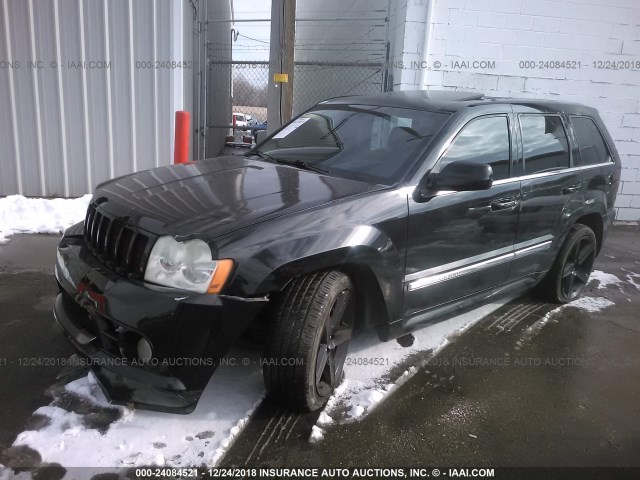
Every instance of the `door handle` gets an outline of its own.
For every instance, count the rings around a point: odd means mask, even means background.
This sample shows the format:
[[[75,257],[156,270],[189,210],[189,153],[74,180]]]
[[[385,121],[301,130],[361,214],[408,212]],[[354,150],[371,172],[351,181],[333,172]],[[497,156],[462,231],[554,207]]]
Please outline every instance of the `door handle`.
[[[580,190],[582,186],[580,182],[579,184],[575,184],[566,186],[562,188],[562,192],[563,194],[567,194],[574,193]]]
[[[510,197],[508,198],[504,198],[496,200],[491,203],[491,210],[495,211],[499,210],[512,209],[516,207],[518,203],[518,199],[514,197]]]
[[[484,206],[482,207],[474,207],[468,208],[467,213],[469,218],[476,219],[490,213],[492,210],[491,206]]]

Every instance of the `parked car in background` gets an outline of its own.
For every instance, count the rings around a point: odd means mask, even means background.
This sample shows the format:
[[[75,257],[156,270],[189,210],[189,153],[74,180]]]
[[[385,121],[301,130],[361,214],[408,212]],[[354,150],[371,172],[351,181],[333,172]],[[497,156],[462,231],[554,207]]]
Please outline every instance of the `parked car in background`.
[[[263,121],[265,122],[257,123],[257,122],[253,125],[251,129],[251,133],[254,138],[256,138],[257,134],[257,132],[262,131],[266,131],[267,129],[267,120]]]
[[[246,114],[237,112],[235,112],[231,115],[233,115],[232,121],[232,125],[236,126],[237,127],[248,127],[250,124],[250,116]],[[245,132],[249,132],[249,129],[244,129],[241,131]]]
[[[97,186],[84,221],[67,230],[59,245],[56,275],[60,288],[54,307],[56,319],[75,348],[88,359],[101,386],[113,402],[178,412],[191,412],[212,373],[237,337],[253,322],[266,330],[264,380],[270,397],[296,410],[309,411],[322,407],[340,382],[354,327],[376,329],[383,342],[501,295],[516,294],[535,287],[551,302],[566,303],[582,294],[614,217],[614,204],[620,180],[620,158],[596,109],[576,104],[528,99],[492,98],[473,93],[404,91],[361,97],[346,97],[324,101],[281,128],[244,156],[227,156],[127,175]]]

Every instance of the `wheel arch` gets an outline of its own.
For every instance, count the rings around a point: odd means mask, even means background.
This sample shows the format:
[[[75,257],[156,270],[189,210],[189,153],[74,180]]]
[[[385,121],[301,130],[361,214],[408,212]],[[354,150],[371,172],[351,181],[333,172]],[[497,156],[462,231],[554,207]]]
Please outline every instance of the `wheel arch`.
[[[369,266],[363,263],[348,263],[341,265],[339,269],[349,276],[354,284],[356,298],[356,327],[362,327],[366,329],[389,323],[390,319],[387,310],[387,306],[379,284],[374,273]]]
[[[576,219],[573,224],[581,224],[587,226],[592,229],[595,235],[596,239],[596,253],[599,254],[602,247],[603,242],[604,228],[604,224],[603,219],[601,213],[593,212],[588,214],[583,215]]]
[[[286,263],[273,271],[260,285],[259,290],[268,293],[274,300],[287,285],[296,278],[319,271],[335,269],[343,272],[349,276],[354,283],[356,296],[356,326],[367,328],[372,328],[389,323],[401,311],[402,293],[401,286],[396,289],[396,285],[401,285],[401,278],[394,279],[394,274],[376,249],[366,246],[347,247],[325,252]]]

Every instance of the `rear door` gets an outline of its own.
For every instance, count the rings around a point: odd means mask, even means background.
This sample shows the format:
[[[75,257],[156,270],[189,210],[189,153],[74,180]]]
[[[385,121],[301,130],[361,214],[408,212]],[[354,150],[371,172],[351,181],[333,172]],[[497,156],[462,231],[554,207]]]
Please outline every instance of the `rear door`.
[[[406,318],[506,282],[508,278],[517,226],[520,188],[519,182],[509,179],[512,153],[513,121],[509,114],[492,114],[471,119],[459,130],[449,147],[435,164],[432,172],[439,172],[446,163],[463,160],[490,164],[494,171],[494,186],[487,190],[477,191],[442,192],[426,201],[417,201],[409,197],[408,237],[404,311]]]
[[[518,230],[514,250],[515,255],[511,277],[515,279],[546,270],[551,266],[554,257],[549,253],[557,251],[566,231],[569,220],[569,213],[576,208],[570,204],[580,201],[583,184],[582,177],[575,167],[568,134],[566,120],[563,115],[552,113],[517,113],[522,153],[521,201]]]
[[[581,164],[580,178],[583,184],[584,205],[585,209],[596,209],[599,213],[608,214],[611,218],[614,212],[613,208],[617,191],[616,176],[616,167],[612,153],[609,146],[596,122],[592,117],[583,115],[570,115],[569,119],[572,124],[578,152]],[[595,206],[601,206],[605,211],[597,210]]]

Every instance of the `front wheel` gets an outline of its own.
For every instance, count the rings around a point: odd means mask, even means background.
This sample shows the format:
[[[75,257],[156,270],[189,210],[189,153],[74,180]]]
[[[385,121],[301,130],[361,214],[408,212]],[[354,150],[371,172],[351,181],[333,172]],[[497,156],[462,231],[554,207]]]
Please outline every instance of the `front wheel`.
[[[557,303],[567,303],[577,298],[581,295],[587,284],[593,268],[597,247],[595,235],[592,229],[582,224],[577,224],[572,227],[566,240],[551,269],[540,285],[540,290],[548,299]]]
[[[275,305],[271,335],[266,348],[263,366],[263,375],[268,394],[277,401],[297,411],[313,411],[324,405],[343,378],[343,369],[346,358],[355,320],[355,298],[353,285],[349,277],[341,272],[333,270],[320,272],[297,278],[288,285]]]

